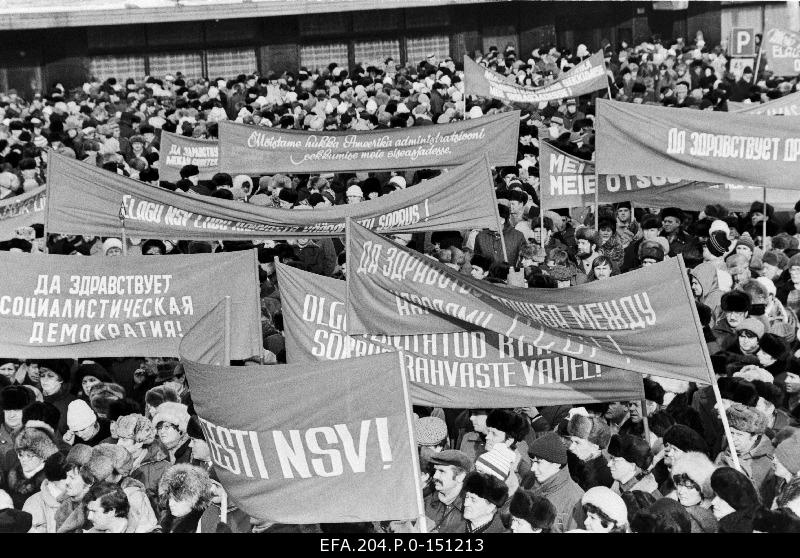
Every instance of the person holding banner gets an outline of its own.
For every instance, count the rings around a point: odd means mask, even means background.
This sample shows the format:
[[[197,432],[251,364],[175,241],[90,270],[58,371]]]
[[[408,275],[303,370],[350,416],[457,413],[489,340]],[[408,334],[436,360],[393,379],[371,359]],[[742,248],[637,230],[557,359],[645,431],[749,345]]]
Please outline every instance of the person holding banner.
[[[463,452],[456,450],[446,450],[430,456],[429,460],[434,468],[433,480],[434,492],[425,498],[425,514],[429,521],[428,532],[435,533],[460,533],[465,532],[467,525],[464,515],[465,507],[465,498],[464,487],[467,476],[472,470],[474,466],[473,461]]]

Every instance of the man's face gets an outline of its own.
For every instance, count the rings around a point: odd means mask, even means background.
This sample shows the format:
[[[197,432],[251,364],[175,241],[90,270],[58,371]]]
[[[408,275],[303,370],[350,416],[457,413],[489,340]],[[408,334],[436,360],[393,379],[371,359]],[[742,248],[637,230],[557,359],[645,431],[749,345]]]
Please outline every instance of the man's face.
[[[550,232],[548,229],[536,226],[533,230],[533,237],[536,243],[539,244],[542,242],[542,232],[544,232],[544,244],[547,244],[550,238]]]
[[[464,510],[463,515],[464,519],[470,521],[482,518],[494,513],[496,506],[490,502],[468,491],[465,496],[464,505]]]
[[[533,457],[531,461],[531,471],[533,472],[536,479],[540,483],[545,481],[557,473],[561,468],[559,464],[550,462],[540,458]]]
[[[173,449],[181,437],[181,433],[175,425],[167,422],[162,422],[157,425],[157,433],[160,440],[168,449]]]
[[[350,204],[361,203],[363,200],[363,196],[354,195],[352,196],[347,196],[347,203]]]
[[[777,278],[781,273],[780,268],[774,265],[762,262],[762,268],[760,274],[763,277],[773,280]]]
[[[629,418],[632,423],[638,423],[642,421],[642,412],[641,405],[640,401],[629,401],[627,405],[629,414]]]
[[[497,444],[501,444],[506,443],[510,441],[507,437],[505,432],[492,427],[487,428],[485,448],[489,451]]]
[[[34,382],[38,382],[40,377],[40,373],[38,363],[30,363],[27,367],[27,373],[29,378]]]
[[[168,504],[170,511],[174,517],[183,517],[189,514],[193,507],[193,501],[184,499],[178,500],[173,496],[171,496],[168,501]]]
[[[587,257],[591,255],[593,246],[591,242],[585,239],[580,239],[577,244],[579,257]]]
[[[749,261],[752,257],[753,253],[749,246],[745,245],[737,245],[736,249],[736,253],[745,256]]]
[[[79,473],[77,469],[73,469],[68,471],[65,482],[65,493],[71,498],[76,499],[81,497],[89,488]]]
[[[457,474],[455,466],[449,465],[434,465],[435,471],[433,477],[435,490],[442,494],[451,494],[459,489],[463,482],[463,474]]]
[[[102,531],[110,529],[115,516],[115,512],[113,509],[106,512],[104,511],[99,499],[91,501],[87,505],[87,518],[93,525],[95,529]]]
[[[666,233],[671,234],[677,230],[680,225],[680,221],[675,217],[670,216],[663,219],[662,224],[663,229]]]
[[[675,87],[676,98],[680,101],[684,100],[688,95],[688,89],[685,84],[680,84]]]
[[[22,424],[22,409],[18,410],[4,410],[4,422],[10,429],[14,429],[19,428]]]
[[[664,443],[664,462],[667,467],[671,468],[672,464],[685,453],[680,448],[668,443]]]
[[[480,280],[480,279],[484,279],[488,273],[488,271],[484,271],[480,266],[472,265],[470,272],[473,277]]]
[[[749,451],[753,446],[757,436],[754,434],[742,431],[732,427],[730,428],[733,441],[734,447],[738,454],[740,455]]]
[[[655,228],[651,228],[649,229],[643,229],[643,236],[644,240],[654,240],[658,237],[659,233],[659,229]]]
[[[765,368],[775,363],[776,359],[771,355],[767,353],[763,350],[759,350],[757,353],[757,357],[759,361],[760,366]]]
[[[747,330],[743,330],[738,333],[738,340],[740,348],[743,352],[750,354],[758,347],[758,338],[755,333],[751,332]]]
[[[76,437],[82,440],[86,441],[91,439],[95,434],[95,428],[96,422],[81,430],[77,431],[73,431]]]
[[[627,407],[624,403],[620,402],[613,402],[609,404],[608,409],[604,415],[607,420],[616,421],[622,419],[626,415],[627,411]]]
[[[516,200],[511,200],[509,205],[510,213],[514,215],[518,215],[518,216],[523,214],[524,206],[520,201]]]
[[[630,209],[626,207],[622,207],[618,209],[617,210],[617,219],[621,222],[628,222],[630,219]]]
[[[739,312],[729,311],[725,313],[726,321],[734,329],[740,325],[747,317],[747,312]]]

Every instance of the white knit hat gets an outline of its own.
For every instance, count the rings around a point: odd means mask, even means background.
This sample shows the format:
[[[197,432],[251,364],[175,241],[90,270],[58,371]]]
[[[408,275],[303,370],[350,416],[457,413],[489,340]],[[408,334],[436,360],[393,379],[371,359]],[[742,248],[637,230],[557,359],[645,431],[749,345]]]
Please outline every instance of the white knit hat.
[[[157,427],[160,422],[167,422],[178,427],[181,432],[186,432],[190,418],[187,406],[183,404],[175,402],[164,402],[156,408],[155,414],[151,422]]]
[[[515,459],[515,452],[504,444],[496,444],[491,450],[479,456],[476,460],[475,464],[477,472],[483,472],[494,476],[504,482],[508,477]]]
[[[97,415],[85,401],[81,399],[77,399],[68,404],[67,415],[67,424],[70,431],[75,432],[81,431],[93,425],[97,420]]]

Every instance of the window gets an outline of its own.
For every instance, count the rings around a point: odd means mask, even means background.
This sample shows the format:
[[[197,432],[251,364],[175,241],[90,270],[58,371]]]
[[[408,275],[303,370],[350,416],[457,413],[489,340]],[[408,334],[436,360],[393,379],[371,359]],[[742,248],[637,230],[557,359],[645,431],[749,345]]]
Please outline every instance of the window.
[[[398,64],[400,60],[400,54],[399,41],[395,40],[388,40],[386,41],[380,40],[378,41],[355,42],[354,46],[355,60],[356,64],[362,64],[365,68],[371,64],[375,64],[379,67],[383,67],[383,63],[386,58],[391,56]]]
[[[300,60],[301,66],[305,66],[310,72],[320,69],[326,68],[330,63],[335,62],[344,68],[348,68],[348,61],[347,44],[343,43],[337,43],[335,44],[305,45],[301,47],[300,54]]]
[[[450,47],[449,38],[444,35],[437,35],[435,36],[428,36],[412,38],[408,38],[407,43],[407,61],[415,66],[427,58],[432,53],[436,55],[438,61],[442,61],[445,58],[450,55]]]
[[[200,52],[189,52],[185,53],[173,53],[150,55],[150,74],[157,78],[162,78],[168,74],[174,74],[177,72],[182,72],[183,76],[190,79],[202,77],[203,72],[202,63],[202,58]]]
[[[145,60],[143,56],[128,55],[122,55],[118,56],[96,56],[91,58],[89,69],[90,75],[99,80],[104,81],[109,78],[114,77],[123,82],[129,77],[140,79],[145,75]]]
[[[216,50],[207,52],[207,65],[208,77],[212,79],[219,77],[231,78],[243,73],[246,74],[252,74],[257,68],[257,63],[254,49],[229,49],[227,50]]]

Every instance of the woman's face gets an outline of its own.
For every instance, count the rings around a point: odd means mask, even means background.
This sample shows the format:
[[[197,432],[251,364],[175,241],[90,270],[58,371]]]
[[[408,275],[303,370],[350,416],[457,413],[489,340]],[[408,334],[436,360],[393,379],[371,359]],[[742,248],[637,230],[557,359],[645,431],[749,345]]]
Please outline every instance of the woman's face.
[[[177,500],[174,496],[170,496],[168,503],[171,514],[176,518],[183,517],[189,514],[197,500],[197,498],[189,500],[185,499]]]
[[[92,388],[93,387],[98,384],[101,383],[99,379],[90,375],[88,375],[83,378],[82,383],[82,387],[84,394],[88,397]]]
[[[689,507],[697,505],[702,501],[702,496],[695,486],[690,487],[685,484],[679,484],[677,487],[677,494],[679,503],[685,507]]]
[[[738,341],[740,349],[744,352],[748,354],[753,353],[758,347],[758,337],[753,333],[747,330],[739,331],[738,337]]]
[[[23,470],[29,471],[34,469],[38,467],[43,464],[43,460],[39,456],[27,450],[17,451],[18,458]]]
[[[17,368],[14,363],[8,362],[0,366],[0,376],[4,376],[10,380],[13,379],[15,373]]]
[[[613,235],[613,230],[609,227],[602,227],[599,232],[601,243],[604,243],[608,241]]]
[[[595,277],[599,280],[606,279],[610,277],[612,272],[611,268],[608,264],[600,264],[595,266],[594,273],[595,271]]]
[[[636,470],[636,465],[620,457],[612,457],[609,461],[609,468],[613,479],[621,482],[625,482],[635,474]]]
[[[40,374],[40,383],[46,395],[51,395],[57,392],[60,388],[63,382],[59,376],[54,372],[48,369],[43,369]]]
[[[736,248],[736,253],[744,256],[749,260],[752,258],[753,252],[749,246],[743,245],[738,245]]]

